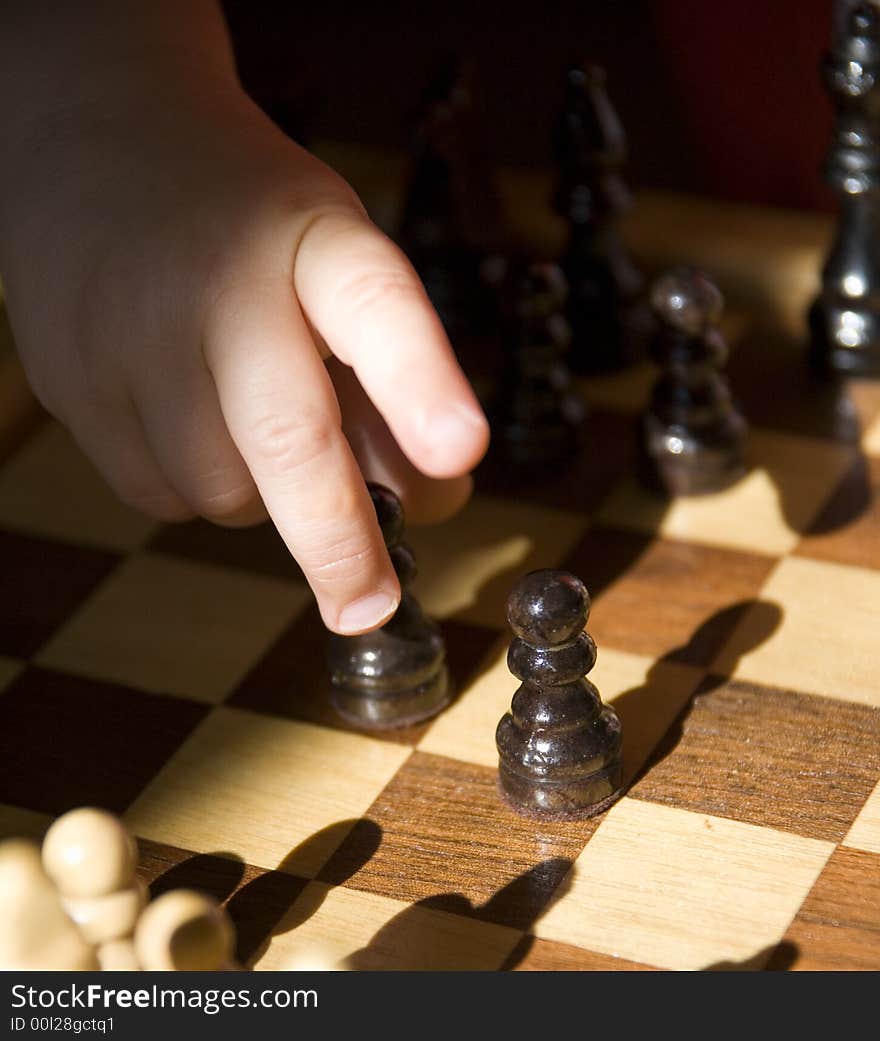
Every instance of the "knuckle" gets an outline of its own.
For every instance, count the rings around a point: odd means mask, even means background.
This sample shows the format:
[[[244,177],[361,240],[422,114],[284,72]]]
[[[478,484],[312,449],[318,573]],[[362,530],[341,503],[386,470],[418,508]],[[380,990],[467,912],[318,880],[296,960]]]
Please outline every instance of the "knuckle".
[[[403,269],[388,268],[390,269],[372,269],[346,282],[340,289],[340,298],[350,310],[359,315],[367,313],[375,309],[377,305],[393,305],[399,302],[405,303],[422,296],[422,289],[409,272]]]
[[[213,490],[205,489],[198,493],[194,504],[199,514],[209,519],[222,519],[235,516],[251,509],[257,503],[258,495],[252,482],[248,481],[232,485],[222,486]]]
[[[314,583],[322,587],[335,586],[341,583],[348,585],[359,580],[365,580],[375,575],[378,569],[375,550],[371,542],[362,536],[348,535],[313,550],[304,564]]]
[[[257,421],[252,430],[252,441],[259,459],[277,473],[285,473],[301,469],[322,458],[330,451],[338,434],[338,430],[327,415],[311,414],[295,417],[270,414]]]

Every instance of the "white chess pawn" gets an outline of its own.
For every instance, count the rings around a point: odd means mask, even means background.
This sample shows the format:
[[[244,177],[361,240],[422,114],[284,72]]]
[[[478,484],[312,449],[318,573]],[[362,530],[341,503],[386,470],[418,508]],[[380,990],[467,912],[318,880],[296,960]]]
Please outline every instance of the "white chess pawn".
[[[43,866],[57,886],[64,907],[87,940],[96,947],[101,969],[137,969],[131,937],[146,902],[146,887],[136,878],[137,850],[136,842],[119,819],[107,811],[86,807],[74,810],[57,819],[46,834],[42,849]]]
[[[0,970],[96,970],[99,966],[94,950],[65,912],[56,889],[44,871],[37,844],[24,839],[13,839],[0,843]]]
[[[212,898],[193,890],[179,889],[167,892],[158,897],[148,906],[140,917],[135,930],[134,943],[137,957],[142,967],[148,970],[210,971],[239,968],[234,961],[235,934],[233,926],[225,910]]]

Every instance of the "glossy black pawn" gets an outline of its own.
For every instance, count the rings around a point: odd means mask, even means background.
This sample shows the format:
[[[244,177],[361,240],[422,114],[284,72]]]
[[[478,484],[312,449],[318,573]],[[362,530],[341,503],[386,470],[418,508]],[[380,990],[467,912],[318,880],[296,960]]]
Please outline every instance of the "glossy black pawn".
[[[622,174],[627,152],[625,132],[608,96],[604,71],[595,65],[570,67],[566,79],[566,97],[557,127],[555,146],[559,178],[553,196],[554,210],[568,222],[568,243],[560,262],[570,288],[567,312],[572,329],[571,366],[578,373],[619,369],[642,357],[650,328],[650,314],[643,300],[644,279],[628,255],[617,229],[618,218],[631,207],[631,196]]]
[[[721,370],[727,359],[727,347],[717,327],[724,301],[718,289],[703,273],[683,267],[661,276],[653,285],[651,299],[659,325],[651,350],[661,370],[642,421],[640,444],[641,475],[646,483],[658,492],[671,496],[704,494],[720,490],[737,480],[745,471],[746,422],[732,400],[727,382]]]
[[[452,689],[445,661],[445,645],[438,626],[424,614],[417,600],[406,589],[417,573],[413,553],[403,541],[404,517],[400,501],[392,491],[378,484],[370,484],[369,488],[385,542],[403,591],[401,602],[395,615],[379,630],[356,636],[330,635],[328,651],[332,701],[337,712],[349,722],[366,729],[387,729],[413,725],[436,714],[450,701]]]
[[[880,378],[880,14],[872,3],[860,3],[852,7],[823,67],[823,79],[836,111],[834,135],[825,166],[825,179],[841,198],[837,233],[822,272],[821,292],[810,309],[811,361],[820,370]]]
[[[567,290],[564,276],[558,266],[549,263],[527,262],[519,258],[510,261],[501,292],[503,365],[497,398],[492,410],[493,450],[514,467],[518,473],[554,467],[569,460],[580,446],[585,409],[583,401],[572,389],[566,358],[570,342],[570,329],[564,315],[564,306]]]
[[[579,578],[562,570],[539,570],[526,575],[514,586],[507,603],[508,621],[515,635],[508,652],[508,668],[522,683],[513,696],[511,710],[501,719],[495,735],[499,756],[499,785],[504,798],[521,814],[549,819],[577,819],[593,816],[608,807],[622,792],[621,724],[614,709],[603,704],[597,688],[585,677],[596,662],[596,646],[585,630],[591,602],[586,588]]]

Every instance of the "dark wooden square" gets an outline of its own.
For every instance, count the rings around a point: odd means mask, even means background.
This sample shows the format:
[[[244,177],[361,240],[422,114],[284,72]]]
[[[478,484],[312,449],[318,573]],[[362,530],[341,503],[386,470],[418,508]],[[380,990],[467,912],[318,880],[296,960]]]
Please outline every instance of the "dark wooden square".
[[[771,957],[768,968],[813,971],[861,970],[877,972],[880,968],[880,854],[840,846],[830,858],[785,936],[779,955]]]
[[[754,601],[775,562],[774,558],[734,550],[648,537],[619,529],[598,527],[588,532],[562,565],[582,578],[594,599],[588,629],[601,651],[602,646],[654,657],[670,655],[678,662],[707,667],[714,659],[742,616],[737,606]]]
[[[149,549],[201,562],[235,568],[271,577],[306,582],[302,572],[275,528],[270,522],[247,528],[229,528],[215,525],[201,518],[183,524],[164,526],[150,540]]]
[[[527,935],[517,946],[504,967],[509,970],[526,971],[658,971],[655,967],[578,947],[568,944],[540,939]]]
[[[96,805],[117,813],[124,812],[208,711],[208,706],[30,666],[0,694],[0,801],[55,815],[82,805]]]
[[[634,417],[606,410],[588,411],[582,434],[582,442],[571,458],[562,460],[558,465],[539,466],[524,472],[513,465],[497,452],[497,436],[486,458],[475,474],[475,486],[479,493],[525,501],[581,513],[592,513],[625,473],[629,472],[634,464],[636,449],[636,421]]]
[[[393,898],[520,929],[528,929],[558,892],[571,866],[599,824],[602,817],[576,823],[540,822],[516,815],[499,797],[494,769],[418,752],[400,769],[368,811],[318,875],[320,880]],[[364,856],[364,845],[375,846],[376,825],[382,830],[381,842],[371,857]]]
[[[628,793],[633,797],[829,841],[841,841],[880,777],[880,711],[870,707],[709,676],[655,751],[644,775]]]
[[[2,596],[0,600],[0,653],[25,658],[34,655],[40,648],[115,567],[121,558],[113,552],[0,530],[0,573],[2,577]]]

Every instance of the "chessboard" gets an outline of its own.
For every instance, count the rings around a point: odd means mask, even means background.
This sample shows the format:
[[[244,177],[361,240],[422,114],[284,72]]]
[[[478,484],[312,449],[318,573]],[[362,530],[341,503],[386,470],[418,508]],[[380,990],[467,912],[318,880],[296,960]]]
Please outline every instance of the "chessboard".
[[[317,965],[374,970],[879,969],[880,948],[880,386],[866,382],[818,383],[807,373],[800,308],[774,308],[766,294],[795,271],[816,270],[822,242],[806,250],[793,218],[678,199],[645,203],[662,240],[712,266],[730,302],[725,324],[732,352],[727,374],[751,425],[748,473],[723,493],[668,503],[642,490],[634,478],[636,420],[653,376],[648,365],[579,382],[589,408],[584,453],[560,475],[517,481],[490,460],[478,471],[475,496],[459,516],[435,528],[409,529],[420,572],[413,590],[444,631],[457,697],[440,716],[417,727],[383,733],[360,733],[335,717],[328,700],[323,631],[308,588],[271,528],[227,531],[201,522],[162,527],[119,506],[59,426],[37,416],[5,437],[0,488],[0,835],[41,835],[54,817],[78,805],[97,805],[121,815],[139,839],[140,871],[153,893],[193,886],[224,901],[237,929],[239,960],[257,970]],[[624,723],[625,794],[611,809],[587,821],[545,823],[517,815],[499,798],[494,733],[517,685],[506,666],[505,597],[522,573],[547,566],[568,568],[583,579],[594,598],[588,628],[600,651],[590,678]],[[763,296],[745,297],[750,268]]]

